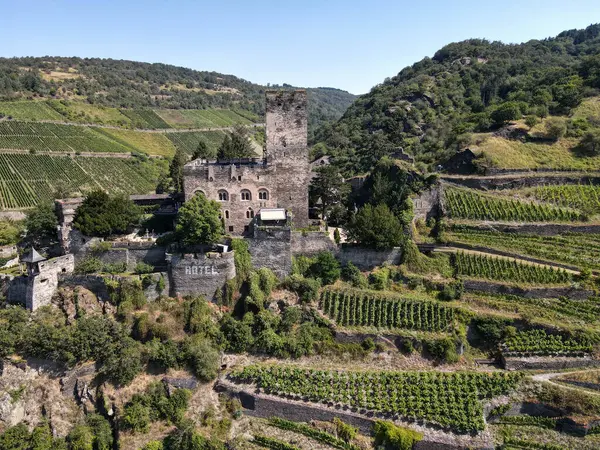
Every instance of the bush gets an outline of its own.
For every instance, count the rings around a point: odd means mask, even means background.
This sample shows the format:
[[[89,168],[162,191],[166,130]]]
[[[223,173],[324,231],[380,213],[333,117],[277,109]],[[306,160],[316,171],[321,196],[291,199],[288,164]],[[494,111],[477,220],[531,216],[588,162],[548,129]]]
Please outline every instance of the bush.
[[[363,246],[382,250],[400,246],[405,240],[404,228],[401,222],[393,213],[386,204],[381,204],[374,207],[368,203],[360,209],[351,219],[348,225],[348,238]]]
[[[294,256],[292,260],[292,274],[296,275],[307,276],[309,272],[310,267],[314,264],[315,258],[308,257],[303,255]]]
[[[310,268],[310,273],[313,277],[321,279],[324,285],[332,284],[339,279],[341,274],[340,265],[331,252],[321,252],[317,255],[316,259]]]
[[[197,378],[205,382],[214,380],[217,376],[220,365],[220,355],[218,350],[205,338],[199,335],[195,335],[187,339],[184,345],[185,352],[187,361]]]
[[[225,346],[227,350],[236,353],[242,353],[247,351],[254,345],[254,339],[251,326],[245,321],[240,321],[229,315],[225,315],[221,321],[221,331],[226,342]]]
[[[445,338],[431,341],[427,343],[427,350],[431,356],[439,360],[444,361],[448,363],[454,363],[458,361],[459,357],[456,351],[456,344],[454,340],[450,336]]]
[[[314,301],[318,298],[318,294],[320,286],[320,282],[317,280],[303,277],[299,275],[292,275],[284,279],[283,286],[287,289],[298,294],[301,303],[308,303]]]
[[[491,118],[496,125],[502,125],[507,122],[520,119],[522,114],[519,104],[516,102],[509,101],[502,104],[497,107],[491,114]]]
[[[578,148],[581,152],[591,156],[595,156],[600,154],[600,130],[594,130],[588,132],[584,134],[578,145]]]
[[[75,268],[75,272],[81,274],[85,274],[94,273],[102,271],[103,265],[102,261],[100,259],[93,257],[87,257],[77,264]]]
[[[274,287],[277,285],[278,281],[277,276],[269,268],[263,267],[258,270],[259,284],[260,288],[264,294],[268,299]]]
[[[76,425],[71,431],[66,439],[69,443],[69,450],[93,450],[94,436],[92,430],[88,426],[82,425]]]
[[[136,264],[134,271],[137,274],[144,274],[151,273],[154,271],[154,267],[152,265],[142,262],[140,262]]]
[[[336,433],[339,438],[348,443],[355,438],[358,432],[358,429],[350,425],[343,422],[343,421],[336,417],[333,421],[336,428]]]
[[[545,134],[548,139],[557,140],[561,138],[566,134],[567,128],[565,120],[556,117],[552,117],[547,119],[545,123]]]
[[[373,352],[371,351],[375,350],[375,343],[373,339],[369,337],[362,341],[361,345],[364,350],[368,352]]]
[[[369,282],[374,290],[384,290],[389,286],[389,281],[390,272],[388,268],[382,267],[384,268],[379,268],[374,270],[369,276]]]
[[[534,115],[530,115],[525,118],[525,123],[530,129],[534,127],[535,125],[539,123],[539,118]]]
[[[423,436],[422,434],[404,427],[397,426],[391,422],[383,421],[376,421],[373,426],[373,430],[375,437],[375,446],[382,446],[386,450],[411,450],[416,443],[422,440]]]
[[[366,277],[352,262],[349,262],[341,268],[341,276],[342,280],[346,281],[352,284],[353,287],[361,288],[365,288],[369,285]]]
[[[113,438],[112,429],[109,421],[99,414],[91,414],[86,417],[86,422],[92,431],[94,436],[93,444],[94,450],[111,450],[113,447]]]

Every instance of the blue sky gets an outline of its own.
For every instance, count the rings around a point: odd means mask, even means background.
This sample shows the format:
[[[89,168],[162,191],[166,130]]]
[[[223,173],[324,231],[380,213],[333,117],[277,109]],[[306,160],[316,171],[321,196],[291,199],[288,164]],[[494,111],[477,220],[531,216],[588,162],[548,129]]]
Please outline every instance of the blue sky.
[[[566,29],[581,28],[600,21],[600,0],[445,1],[354,0],[252,1],[133,0],[75,1],[43,0],[19,1],[0,0],[0,56],[60,56],[105,57],[150,62],[161,62],[198,69],[233,74],[256,83],[286,83],[306,87],[327,86],[341,88],[356,94],[365,93],[374,85],[450,42],[476,37],[507,42],[519,42],[553,36]]]

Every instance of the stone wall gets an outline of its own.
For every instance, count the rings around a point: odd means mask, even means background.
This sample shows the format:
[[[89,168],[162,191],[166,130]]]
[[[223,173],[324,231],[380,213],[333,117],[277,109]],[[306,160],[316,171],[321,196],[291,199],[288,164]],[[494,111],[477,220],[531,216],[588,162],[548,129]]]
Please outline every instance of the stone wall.
[[[347,244],[343,244],[338,253],[338,258],[342,264],[342,265],[351,262],[362,270],[369,270],[387,263],[396,265],[401,263],[402,250],[398,247],[387,250],[378,250],[359,247]]]
[[[72,254],[62,256],[44,261],[38,263],[39,273],[28,277],[27,290],[25,301],[25,307],[31,311],[34,311],[41,306],[50,304],[52,298],[58,287],[59,279],[59,275],[72,273],[74,269],[74,258]]]
[[[170,296],[175,296],[184,295],[203,296],[210,300],[214,300],[216,297],[217,290],[221,289],[227,280],[234,278],[236,274],[234,259],[234,252],[222,253],[212,253],[185,254],[179,254],[167,255],[167,259],[169,266]]]
[[[137,264],[142,263],[148,264],[154,267],[166,267],[166,247],[157,246],[152,242],[111,242],[111,248],[106,250],[98,251],[93,250],[94,246],[101,242],[98,238],[93,238],[77,249],[75,255],[75,261],[79,262],[89,257],[94,257],[99,259],[105,264],[125,264],[127,271],[134,271]]]
[[[440,213],[440,186],[438,185],[428,190],[423,191],[420,195],[412,199],[413,205],[414,218],[425,220],[437,217]]]
[[[552,356],[544,357],[506,357],[502,356],[501,362],[504,369],[509,370],[558,370],[574,368],[596,367],[600,365],[600,361],[591,357],[556,357]]]
[[[521,174],[506,175],[505,172],[499,173],[503,177],[494,176],[462,177],[454,176],[450,177],[441,175],[442,179],[452,183],[475,189],[489,190],[494,189],[513,189],[527,187],[534,187],[547,185],[574,184],[595,185],[600,184],[600,174],[560,173],[532,173],[527,171],[527,174],[519,173]]]
[[[553,298],[566,297],[575,300],[585,300],[594,295],[594,291],[583,289],[577,289],[570,287],[536,287],[526,288],[480,280],[464,280],[463,283],[465,290],[470,291],[489,293],[495,294],[514,295],[526,298]]]
[[[24,276],[20,276],[14,277],[10,276],[6,276],[0,280],[1,289],[0,290],[1,295],[5,295],[8,303],[14,304],[18,304],[25,306],[26,301],[25,301],[27,293],[28,277]]]
[[[252,239],[248,239],[249,249],[252,259],[252,263],[255,268],[266,267],[270,269],[280,278],[287,276],[291,272],[292,262],[292,233],[290,229],[286,227],[255,227]]]
[[[109,296],[104,277],[99,275],[91,275],[93,274],[85,275],[72,274],[68,275],[61,275],[59,278],[59,283],[61,287],[72,287],[72,288],[80,286],[92,292],[99,300],[104,302],[109,300]]]
[[[579,233],[600,234],[600,225],[588,224],[578,224],[574,225],[566,224],[544,223],[538,223],[534,224],[530,223],[513,224],[497,222],[485,222],[487,223],[469,225],[469,227],[486,231],[494,231],[510,233],[515,233],[532,234],[546,236],[552,236],[567,233]]]
[[[329,237],[328,233],[319,231],[315,232],[304,232],[294,231],[291,235],[291,251],[293,255],[299,255],[312,256],[322,251],[328,251],[334,253],[336,253],[338,249],[335,243]]]

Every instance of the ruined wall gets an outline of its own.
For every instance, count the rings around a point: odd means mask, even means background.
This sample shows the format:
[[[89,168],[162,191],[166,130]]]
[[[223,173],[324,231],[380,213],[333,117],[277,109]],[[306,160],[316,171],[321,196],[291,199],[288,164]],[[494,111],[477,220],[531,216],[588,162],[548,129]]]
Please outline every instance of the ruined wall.
[[[370,270],[385,263],[395,265],[400,264],[402,253],[401,248],[397,247],[392,249],[380,250],[365,248],[345,244],[340,247],[340,251],[338,253],[338,258],[341,263],[344,264],[351,262],[362,270]]]
[[[0,279],[0,295],[6,296],[8,303],[15,304],[19,304],[25,306],[25,300],[27,293],[27,289],[28,277],[22,276],[13,277],[7,275]]]
[[[330,238],[326,232],[302,232],[294,231],[291,235],[291,251],[293,255],[300,255],[311,256],[323,251],[328,251],[334,253],[336,253],[338,249],[335,243]]]
[[[480,280],[463,280],[464,290],[497,294],[514,295],[526,298],[553,298],[566,297],[575,300],[585,300],[594,295],[594,291],[583,289],[577,289],[570,287],[536,287],[526,288]]]
[[[428,190],[425,190],[418,196],[412,199],[413,205],[414,218],[426,220],[430,218],[434,218],[438,216],[440,212],[440,199],[441,201],[440,193],[441,187],[437,185]]]
[[[109,296],[104,277],[99,275],[95,275],[89,274],[85,275],[71,274],[59,276],[59,285],[62,287],[70,287],[74,288],[80,286],[92,292],[99,300],[104,302],[109,300]]]
[[[235,277],[236,273],[234,261],[234,252],[218,253],[179,254],[167,255],[169,266],[170,296],[189,295],[201,295],[210,300],[215,300],[217,290],[224,286],[226,281]]]
[[[25,307],[31,311],[34,311],[41,306],[50,304],[52,298],[58,287],[59,279],[59,275],[72,273],[74,269],[74,259],[73,255],[70,254],[44,261],[38,263],[39,273],[33,276],[29,276],[25,301]]]
[[[286,227],[254,227],[253,239],[248,239],[249,249],[252,259],[252,263],[255,268],[266,267],[270,269],[280,278],[287,276],[291,272],[292,262],[292,233],[290,229]]]

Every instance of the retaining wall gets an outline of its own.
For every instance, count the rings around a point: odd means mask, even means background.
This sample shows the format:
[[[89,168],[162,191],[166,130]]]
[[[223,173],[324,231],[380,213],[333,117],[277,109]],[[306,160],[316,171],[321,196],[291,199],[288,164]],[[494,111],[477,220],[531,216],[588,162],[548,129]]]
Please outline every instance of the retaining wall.
[[[600,184],[600,174],[588,174],[574,173],[570,175],[567,173],[563,173],[554,175],[547,173],[532,174],[528,171],[524,171],[526,175],[520,174],[513,172],[514,176],[509,176],[508,172],[497,172],[498,175],[505,175],[500,178],[492,176],[474,177],[448,177],[440,176],[444,181],[460,185],[471,188],[484,190],[503,189],[513,189],[527,187],[534,187],[546,185],[575,184],[595,185]]]
[[[469,224],[469,227],[478,230],[522,234],[532,234],[546,236],[553,236],[568,233],[600,234],[600,224],[578,224],[574,225],[566,224],[544,223],[528,223],[512,224],[500,222],[485,222],[480,224]]]
[[[252,263],[255,268],[266,267],[270,269],[281,279],[291,273],[292,263],[292,233],[289,228],[271,227],[255,227],[252,239],[248,239],[249,250],[252,258]]]
[[[589,356],[583,357],[506,357],[502,356],[501,361],[503,368],[507,370],[558,370],[574,368],[596,367],[600,365],[600,361]]]
[[[305,232],[293,231],[291,234],[291,251],[293,255],[299,255],[312,256],[322,251],[328,251],[333,253],[337,252],[337,247],[326,232],[322,232],[318,231],[314,232]]]
[[[339,260],[343,264],[352,263],[362,270],[370,270],[385,263],[395,265],[400,264],[402,254],[402,250],[398,247],[386,250],[378,250],[349,245],[342,245],[337,255]]]
[[[594,295],[594,291],[583,289],[577,289],[570,287],[538,287],[526,288],[480,280],[464,280],[463,283],[465,290],[470,291],[489,293],[495,294],[514,295],[526,298],[553,298],[566,297],[573,300],[585,300]]]

